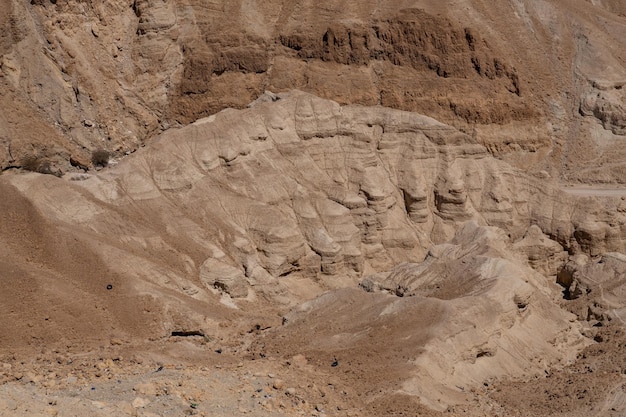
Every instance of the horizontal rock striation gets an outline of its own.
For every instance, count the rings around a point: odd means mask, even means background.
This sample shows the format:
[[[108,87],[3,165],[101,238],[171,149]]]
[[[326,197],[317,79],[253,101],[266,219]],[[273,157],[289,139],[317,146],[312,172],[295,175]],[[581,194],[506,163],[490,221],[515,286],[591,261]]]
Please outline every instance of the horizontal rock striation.
[[[0,121],[0,169],[18,167],[58,175],[97,168],[90,160],[92,152],[107,150],[115,160],[142,147],[149,139],[170,127],[185,125],[229,107],[243,108],[269,90],[285,92],[296,88],[345,104],[379,105],[425,114],[472,134],[489,152],[527,170],[582,182],[615,182],[624,176],[623,154],[616,138],[596,130],[594,119],[617,137],[624,131],[621,101],[625,62],[618,52],[624,48],[623,19],[616,7],[576,0],[575,8],[563,4],[497,5],[487,8],[481,2],[469,1],[464,9],[447,7],[440,2],[425,0],[407,7],[405,2],[388,2],[379,7],[367,2],[346,7],[344,3],[326,0],[323,4],[274,0],[264,2],[153,0],[85,2],[9,1],[0,16],[0,89],[5,111]]]

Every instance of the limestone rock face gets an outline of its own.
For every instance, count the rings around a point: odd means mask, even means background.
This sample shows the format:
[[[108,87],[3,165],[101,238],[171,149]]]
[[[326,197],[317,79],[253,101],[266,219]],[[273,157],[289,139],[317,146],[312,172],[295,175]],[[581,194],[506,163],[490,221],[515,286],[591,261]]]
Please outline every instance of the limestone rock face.
[[[386,273],[378,273],[379,287],[389,294],[362,294],[348,289],[327,293],[296,308],[287,317],[287,324],[259,341],[259,347],[271,352],[275,349],[288,356],[294,352],[341,351],[340,362],[357,363],[371,359],[372,352],[377,352],[375,361],[381,365],[369,363],[369,368],[380,378],[389,378],[380,384],[419,397],[421,403],[437,410],[465,401],[467,393],[493,378],[504,376],[542,375],[546,367],[572,360],[574,352],[591,342],[580,335],[581,324],[551,301],[556,284],[516,259],[517,255],[502,228],[481,226],[469,221],[448,243],[432,247],[422,263],[402,263]],[[395,363],[392,357],[404,358]]]
[[[90,229],[107,235],[108,226],[93,223],[95,213],[108,211],[102,203],[126,212],[137,204],[151,208],[144,216],[157,215],[167,229],[142,232],[181,249],[187,245],[206,255],[191,268],[202,266],[201,281],[210,287],[215,285],[246,295],[242,288],[255,281],[252,275],[259,274],[260,282],[298,272],[330,275],[345,274],[357,276],[412,259],[422,259],[431,243],[442,243],[452,238],[462,223],[471,220],[505,229],[514,240],[525,236],[515,247],[527,254],[532,266],[552,275],[563,260],[561,246],[570,251],[595,255],[598,251],[624,249],[624,213],[590,201],[570,209],[567,195],[493,157],[471,137],[426,116],[380,107],[345,106],[304,93],[295,91],[242,111],[226,110],[181,129],[167,131],[153,145],[134,154],[115,167],[81,181],[63,181],[58,186],[77,196],[91,192],[97,200],[91,213],[76,217],[77,210],[67,206],[72,200],[55,204],[53,215],[67,221],[90,221]],[[24,192],[37,177],[13,177],[14,183]],[[38,203],[45,212],[52,209],[42,201]],[[527,231],[531,221],[537,224]]]
[[[43,380],[49,415],[57,412],[47,397],[56,379],[87,386],[88,361],[65,365],[76,351],[100,356],[94,378],[111,379],[114,358],[103,360],[106,351],[146,347],[156,357],[191,358],[213,353],[232,365],[235,358],[247,362],[229,378],[271,373],[276,396],[258,405],[296,415],[286,402],[298,402],[302,413],[323,413],[331,403],[340,415],[393,415],[446,410],[453,414],[497,415],[494,381],[512,375],[536,381],[575,358],[590,341],[580,335],[613,339],[595,352],[622,352],[626,263],[626,196],[621,188],[597,195],[598,183],[617,185],[626,182],[626,78],[626,2],[617,0],[485,1],[245,0],[5,0],[0,8],[0,286],[0,358],[5,363],[0,383],[18,379],[30,405]],[[551,410],[577,395],[580,415],[618,414],[624,410],[622,369],[605,367],[582,378],[609,395],[596,404],[572,383]],[[136,400],[116,410],[148,415],[162,405],[157,392],[138,388]],[[67,376],[22,371],[25,367],[45,362],[52,350]],[[206,414],[208,403],[186,385],[181,405]],[[591,185],[581,196],[562,192],[564,182]],[[579,358],[579,367],[564,370],[562,384],[575,372],[592,370]],[[173,365],[154,377],[189,374]],[[549,403],[556,386],[536,394]],[[107,415],[106,403],[85,399]],[[16,411],[10,396],[0,410]]]
[[[620,198],[581,198],[565,194],[545,181],[529,176],[501,160],[492,157],[474,138],[426,116],[382,107],[346,106],[295,90],[244,110],[226,110],[180,129],[170,129],[151,144],[95,175],[66,175],[63,179],[39,174],[2,176],[2,183],[21,198],[11,200],[28,202],[35,214],[53,228],[63,228],[62,237],[79,236],[85,259],[97,256],[105,271],[98,280],[121,276],[137,296],[159,299],[167,292],[167,305],[153,313],[169,315],[143,330],[154,333],[167,332],[171,327],[202,328],[205,315],[195,308],[223,291],[235,299],[252,299],[259,293],[278,303],[292,304],[300,300],[294,283],[304,279],[320,289],[354,285],[364,277],[396,269],[395,276],[406,274],[399,264],[423,262],[432,246],[449,242],[466,222],[499,227],[523,255],[520,259],[544,274],[553,274],[565,261],[562,250],[592,256],[608,251],[625,251],[625,215]],[[397,278],[377,281],[394,293],[411,295],[419,288]],[[62,275],[66,269],[51,262],[46,267]],[[413,266],[407,266],[407,277],[416,277]],[[430,250],[431,257],[444,250],[445,246]],[[16,245],[31,245],[20,237]],[[6,259],[22,259],[14,253]],[[172,315],[167,311],[186,311]]]
[[[601,122],[603,127],[616,135],[622,136],[626,135],[626,109],[624,105],[625,94],[621,91],[624,85],[620,84],[609,91],[597,91],[591,92],[584,96],[581,102],[580,113],[586,116],[593,116]]]
[[[522,236],[532,217],[551,235],[557,235],[555,217],[563,215],[568,223],[577,216],[590,220],[584,211],[567,213],[555,190],[521,174],[510,166],[489,156],[484,147],[455,129],[423,116],[389,109],[346,106],[294,91],[274,103],[262,104],[241,112],[227,111],[161,137],[153,149],[142,153],[108,175],[119,175],[128,198],[156,198],[164,192],[177,194],[181,200],[202,201],[210,194],[216,203],[206,207],[213,217],[225,216],[229,221],[225,228],[247,243],[237,246],[235,259],[251,258],[275,277],[307,268],[328,274],[349,271],[356,273],[385,265],[389,266],[408,257],[422,257],[427,241],[443,242],[452,237],[459,223],[473,219],[504,228],[514,236]],[[568,248],[590,252],[607,245],[619,250],[624,244],[620,229],[600,221],[598,227],[607,229],[592,240],[584,223],[561,237]],[[545,209],[552,213],[548,223],[541,220],[541,213]],[[548,247],[558,244],[542,236]],[[230,253],[220,242],[212,242],[225,252]],[[81,184],[89,187],[96,182],[87,180]],[[157,153],[173,156],[163,159]],[[549,256],[536,254],[530,259]]]
[[[565,288],[566,306],[582,320],[617,320],[623,323],[626,313],[625,295],[626,291],[626,256],[622,253],[604,253],[598,260],[593,260],[583,257],[574,258],[564,265],[557,277],[557,282]]]
[[[296,90],[286,93],[264,93],[263,98],[244,110],[227,109],[179,129],[169,129],[149,144],[99,172],[58,176],[12,172],[0,178],[0,273],[0,317],[0,345],[5,349],[60,349],[70,345],[90,349],[103,341],[93,328],[102,329],[107,338],[137,343],[194,335],[233,351],[240,346],[252,357],[291,358],[299,354],[328,360],[330,368],[350,366],[351,372],[338,372],[347,384],[370,384],[367,390],[401,392],[435,410],[468,403],[472,390],[503,376],[535,377],[564,364],[588,344],[575,317],[610,320],[622,316],[621,257],[606,252],[625,252],[626,210],[620,196],[586,197],[566,193],[547,179],[530,175],[495,157],[475,138],[427,116],[380,106],[345,105]],[[564,251],[581,260],[604,254],[602,263],[567,263]],[[567,293],[579,298],[564,301],[570,312],[559,307],[563,289],[554,282],[555,270]],[[585,274],[606,274],[606,282],[586,281]],[[15,326],[24,331],[12,336]],[[258,324],[267,317],[271,325]]]
[[[103,147],[117,158],[137,150],[157,134],[173,126],[185,125],[226,108],[243,108],[261,96],[266,89],[281,93],[296,88],[345,104],[380,105],[428,115],[470,133],[493,154],[532,172],[548,171],[553,177],[585,181],[617,182],[624,178],[623,121],[624,48],[624,13],[618,2],[574,0],[564,2],[485,5],[473,0],[458,8],[437,0],[403,1],[345,3],[334,0],[320,2],[275,0],[259,3],[247,1],[148,0],[84,2],[8,0],[0,16],[0,89],[4,111],[0,123],[0,167],[38,167],[27,162],[34,160],[51,165],[52,173],[92,169],[92,164],[72,164],[70,160],[89,161],[91,153]],[[455,201],[464,199],[441,189],[442,204],[463,211]]]
[[[513,248],[527,256],[529,263],[534,269],[548,276],[555,276],[568,259],[568,254],[559,243],[552,240],[542,232],[540,228],[535,225],[531,225],[525,234],[523,238],[514,244]]]

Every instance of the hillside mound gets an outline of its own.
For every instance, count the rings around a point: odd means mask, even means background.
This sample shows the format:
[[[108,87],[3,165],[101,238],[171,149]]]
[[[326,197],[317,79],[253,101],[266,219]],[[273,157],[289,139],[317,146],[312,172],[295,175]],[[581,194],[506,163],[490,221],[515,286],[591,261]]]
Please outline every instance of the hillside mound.
[[[380,409],[393,396],[432,410],[470,406],[479,386],[508,378],[537,378],[571,363],[590,341],[581,334],[589,331],[562,304],[584,320],[616,321],[623,309],[619,303],[621,258],[608,252],[624,252],[626,212],[620,196],[581,197],[563,192],[546,178],[531,176],[496,158],[471,136],[426,116],[383,107],[346,106],[298,91],[282,94],[268,93],[246,110],[228,109],[180,129],[171,129],[137,152],[94,174],[49,175],[13,172],[0,177],[3,194],[10,197],[2,201],[2,317],[2,356],[12,361],[52,352],[98,352],[139,347],[153,357],[170,358],[176,347],[193,362],[215,350],[246,361],[306,359],[305,374],[310,382],[326,379],[329,366],[343,370],[336,382],[361,394],[326,398],[355,408]],[[586,280],[587,271],[598,269],[607,275],[603,284]],[[172,340],[195,337],[198,345],[171,345]],[[309,386],[309,398],[320,398]],[[587,305],[591,314],[579,314]]]

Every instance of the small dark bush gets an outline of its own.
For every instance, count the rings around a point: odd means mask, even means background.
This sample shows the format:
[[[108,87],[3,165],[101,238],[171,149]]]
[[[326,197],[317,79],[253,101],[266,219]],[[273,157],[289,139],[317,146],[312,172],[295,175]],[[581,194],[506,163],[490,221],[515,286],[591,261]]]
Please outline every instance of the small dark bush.
[[[34,172],[38,172],[40,166],[42,162],[40,159],[34,156],[30,156],[25,158],[21,161],[21,168],[25,170]]]
[[[109,162],[110,154],[109,152],[105,150],[99,149],[100,150],[95,150],[92,154],[91,160],[94,166],[97,167],[105,167],[107,166]]]
[[[34,156],[30,156],[21,161],[21,168],[28,171],[37,172],[43,174],[54,175],[59,177],[62,176],[62,172],[59,170],[54,170],[50,162],[46,159],[40,158]]]

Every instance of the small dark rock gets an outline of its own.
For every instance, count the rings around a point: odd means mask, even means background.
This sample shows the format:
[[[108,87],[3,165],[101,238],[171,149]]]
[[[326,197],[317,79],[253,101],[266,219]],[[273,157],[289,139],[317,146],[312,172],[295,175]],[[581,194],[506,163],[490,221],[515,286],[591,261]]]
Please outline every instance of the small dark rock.
[[[374,281],[368,278],[366,278],[359,283],[359,287],[363,290],[367,292],[374,292],[377,288],[377,286]]]

